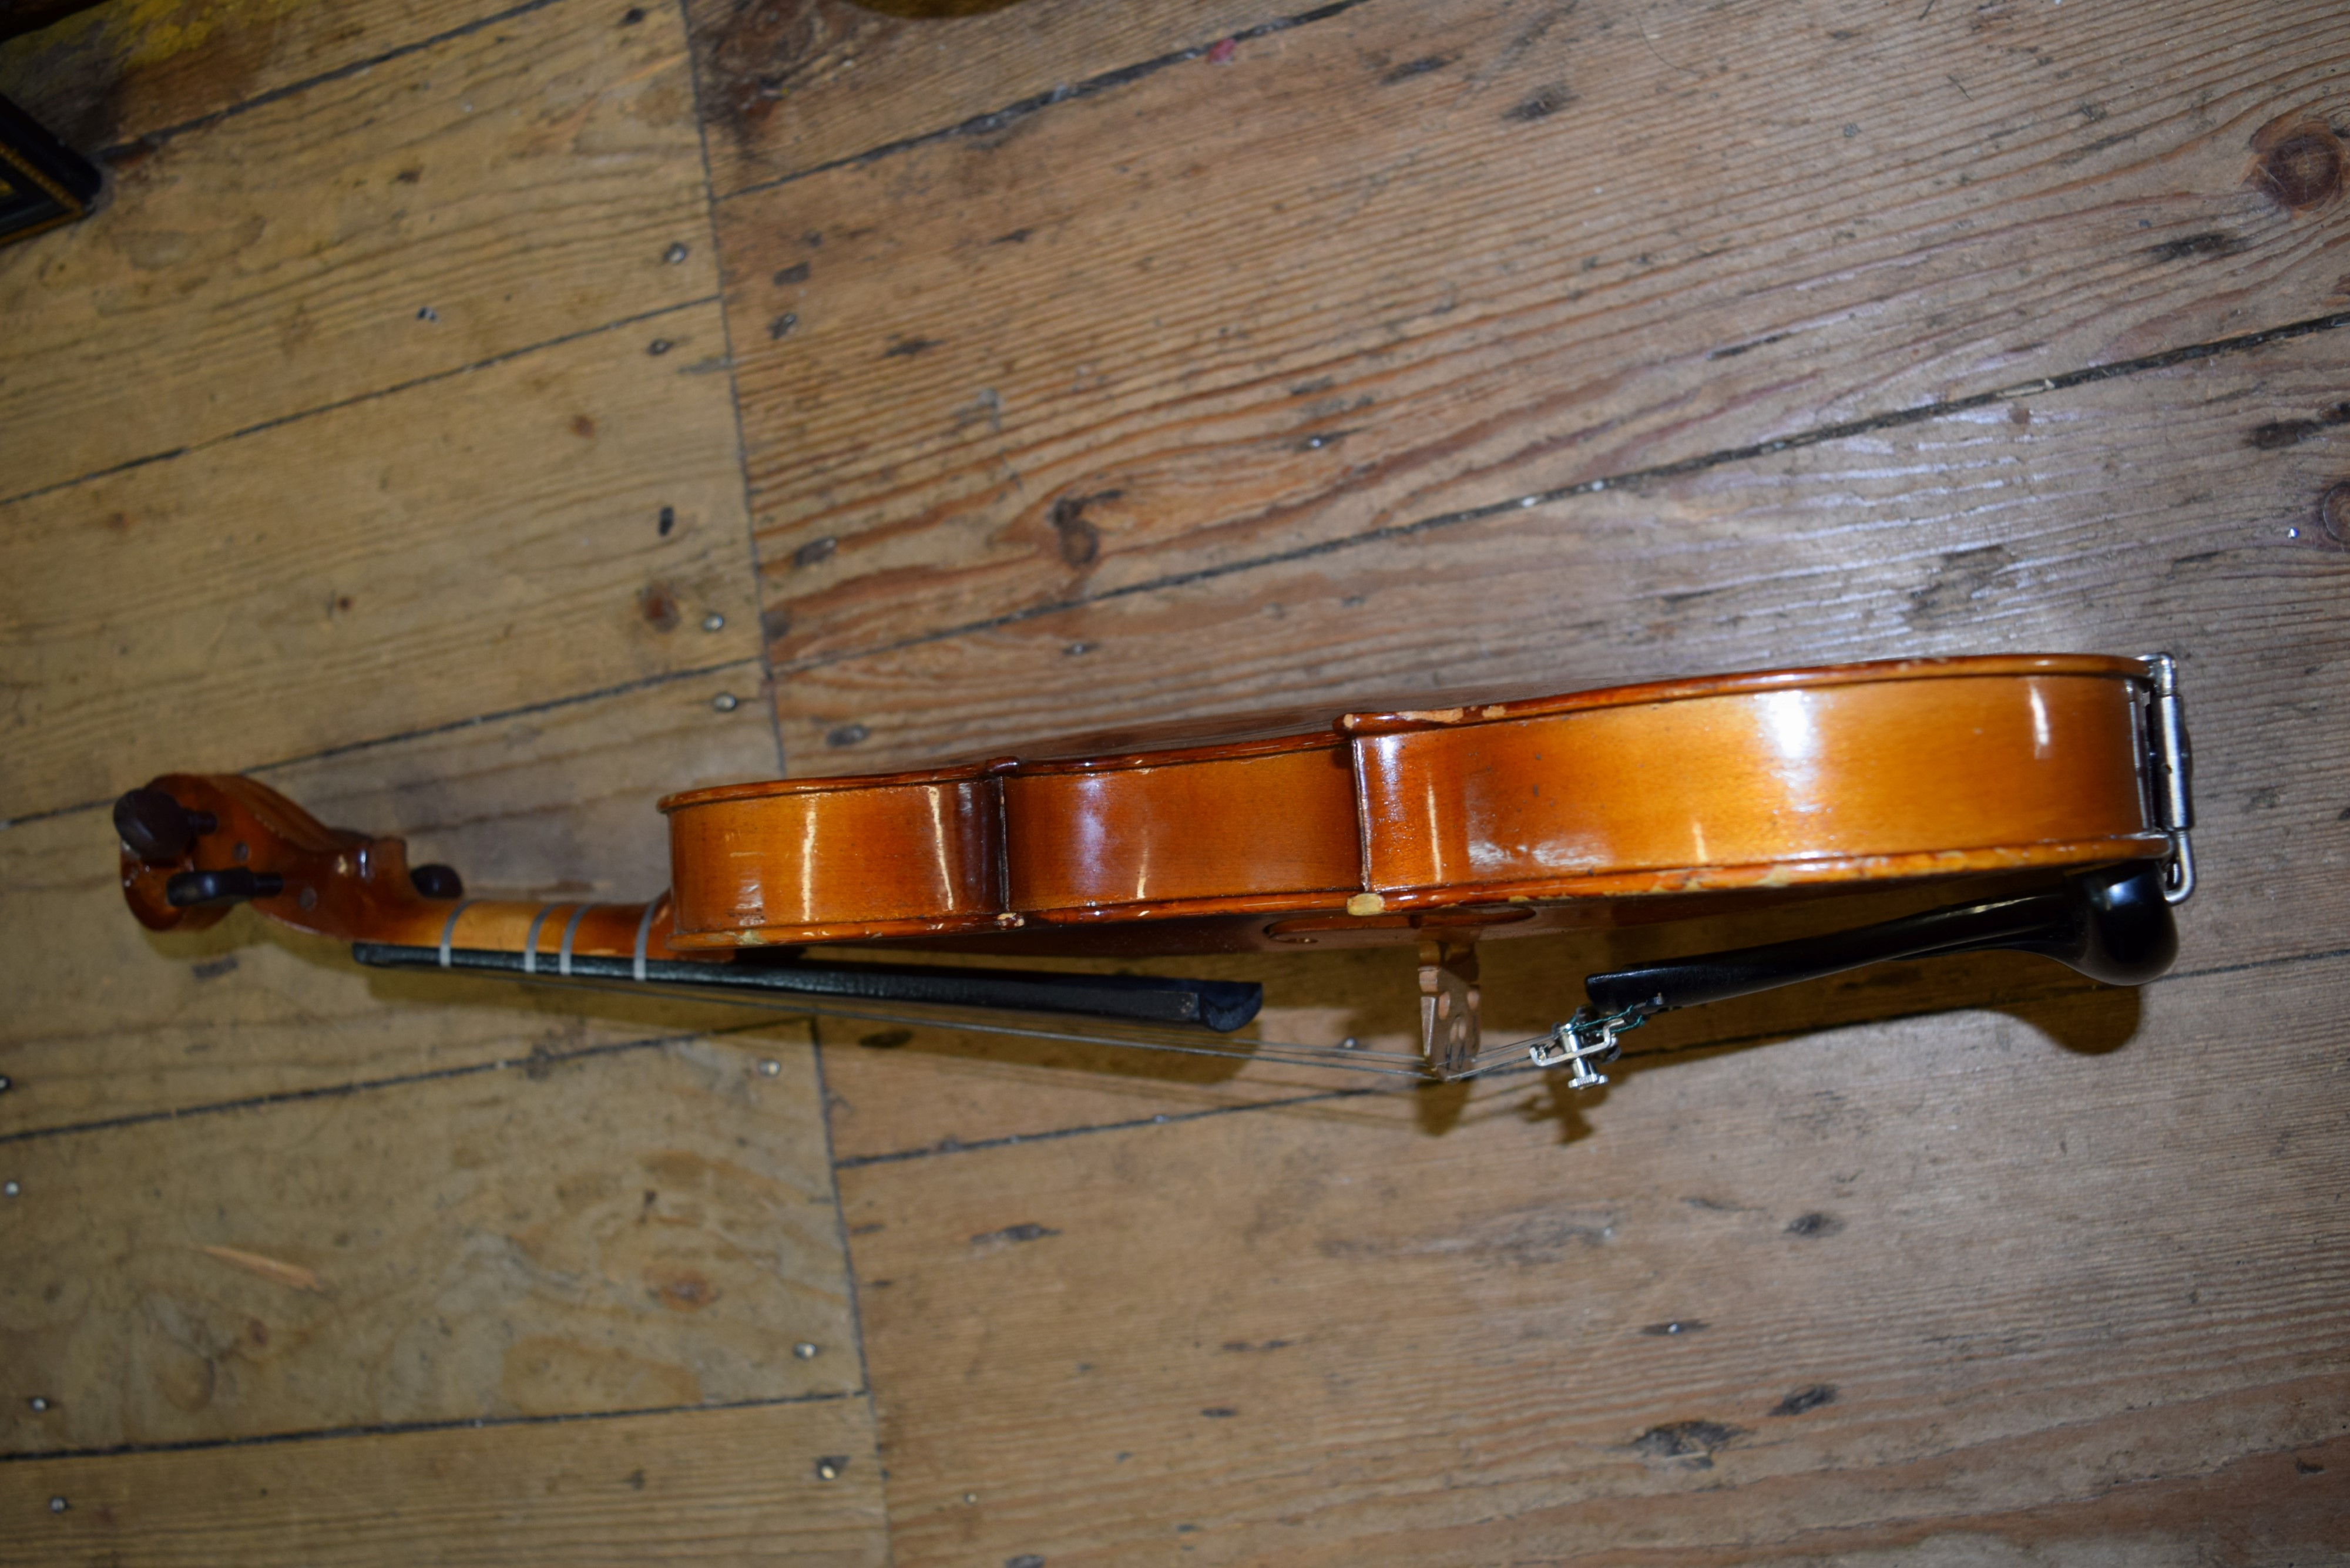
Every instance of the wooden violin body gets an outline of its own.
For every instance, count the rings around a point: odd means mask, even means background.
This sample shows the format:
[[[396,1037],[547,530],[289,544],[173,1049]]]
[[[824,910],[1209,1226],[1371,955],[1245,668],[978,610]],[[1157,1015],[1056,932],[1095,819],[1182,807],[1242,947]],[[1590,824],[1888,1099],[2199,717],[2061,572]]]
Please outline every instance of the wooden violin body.
[[[1424,1043],[1433,1058],[1449,1033],[1455,1064],[1474,1050],[1473,940],[1616,920],[1674,918],[1794,890],[2035,871],[2048,875],[2168,859],[2171,898],[2187,891],[2185,760],[2168,660],[2068,655],[1909,660],[1726,676],[1437,710],[1346,713],[1329,723],[1206,745],[1004,758],[917,773],[770,782],[691,791],[666,798],[673,888],[644,905],[459,900],[454,872],[409,868],[400,842],[328,827],[246,778],[168,774],[119,803],[124,895],[153,929],[208,921],[237,900],[290,926],[442,963],[556,971],[612,960],[622,978],[714,971],[753,952],[845,942],[1036,953],[1140,955],[1395,942],[1421,944]],[[2005,944],[2064,956],[2068,943],[2042,929]],[[2168,963],[2163,934],[2127,939]],[[1966,930],[1991,930],[2005,917],[1976,909]]]
[[[679,949],[942,938],[1057,950],[1178,951],[1414,938],[1440,926],[1515,935],[1588,920],[1609,901],[1833,883],[1860,883],[2159,857],[2170,847],[2148,775],[2147,665],[2139,659],[2071,656],[1917,660],[1722,677],[1436,711],[1347,714],[1321,732],[1169,751],[1045,760],[1010,759],[920,774],[780,782],[691,792],[667,798]]]

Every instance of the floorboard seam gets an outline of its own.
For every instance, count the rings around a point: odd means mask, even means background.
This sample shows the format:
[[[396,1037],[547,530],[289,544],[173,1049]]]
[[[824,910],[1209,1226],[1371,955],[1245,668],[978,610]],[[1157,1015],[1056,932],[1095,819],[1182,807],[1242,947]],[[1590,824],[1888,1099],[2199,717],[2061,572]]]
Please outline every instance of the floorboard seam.
[[[774,741],[775,777],[782,778],[786,771],[782,718],[774,698],[774,673],[768,652],[763,589],[764,576],[753,502],[754,494],[733,338],[731,313],[723,292],[719,296],[722,340],[730,407],[736,436],[736,457],[744,512],[745,533],[751,569],[751,601],[757,616],[758,658],[763,676],[763,701],[768,711]],[[715,216],[716,198],[709,155],[709,120],[702,109],[703,95],[701,63],[689,47],[689,80],[694,103],[704,188],[704,233],[721,277],[723,274],[723,258]],[[691,20],[684,0],[677,0],[681,22],[691,38]]]
[[[733,348],[731,312],[722,296],[720,316],[730,407],[733,420],[751,577],[751,601],[756,614],[762,703],[770,721],[775,778],[786,773],[783,724],[765,628],[763,572],[753,502],[753,489]],[[857,1282],[835,1155],[832,1097],[828,1090],[820,1019],[809,1018],[809,1047],[840,1266],[847,1297],[848,1321],[869,1429],[878,1435],[879,1428]],[[689,42],[689,78],[694,100],[703,171],[705,234],[723,277],[723,259],[716,220],[716,195],[709,153],[709,119],[702,108],[704,98],[701,58],[691,49],[692,21],[686,0],[678,0],[678,11]],[[894,1563],[894,1535],[889,1518],[886,1467],[881,1471],[881,1538],[885,1563]]]
[[[1158,1126],[1175,1125],[1224,1116],[1381,1095],[1416,1093],[1433,1085],[1416,1083],[1408,1085],[1379,1084],[1259,1101],[969,1141],[948,1140],[922,1147],[850,1157],[834,1162],[837,1171]],[[1627,1069],[1662,1061],[1788,1039],[1793,1032],[1783,1028],[1630,1053],[1624,1059]],[[2149,983],[2158,984],[2350,958],[2350,946],[2319,951],[2174,972]],[[1947,1005],[1827,1025],[1830,1030],[1902,1022],[1953,1011]],[[1968,1004],[1978,1009],[2077,992],[2007,993]],[[1536,1070],[1529,1064],[1503,1068],[1482,1075],[1489,1079],[1518,1076]]]
[[[263,1446],[364,1437],[538,1426],[827,1403],[861,1397],[864,1388],[820,1393],[609,1410],[492,1417],[457,1417],[429,1421],[363,1424],[229,1438],[151,1443],[128,1443],[105,1447],[0,1453],[0,1464],[48,1460],[90,1459]]]
[[[323,86],[369,72],[377,67],[411,56],[561,3],[561,0],[524,0],[521,4],[410,43],[258,94],[253,98],[170,126],[144,132],[102,149],[97,157],[109,165],[135,153],[148,152],[172,140]]]
[[[127,460],[76,476],[0,499],[0,508],[78,485],[97,481],[155,463],[166,462],[186,454],[192,448],[182,446]]]
[[[408,1074],[257,1095],[233,1100],[135,1113],[88,1121],[23,1129],[0,1135],[0,1147],[76,1134],[82,1134],[309,1101],[342,1097],[375,1091],[521,1069],[528,1074],[582,1061],[657,1048],[686,1040],[736,1034],[773,1023],[768,1017],[735,1025],[676,1031],[559,1052],[536,1053]]]
[[[1055,1141],[1086,1135],[1182,1124],[1253,1110],[1287,1107],[1389,1093],[1414,1092],[1421,1085],[1414,1083],[1409,1089],[1379,1085],[1326,1091],[1243,1105],[1213,1106],[1192,1111],[1155,1114],[1148,1116],[969,1141],[951,1140],[918,1148],[850,1157],[836,1161],[835,1170],[849,1170],[942,1156]]]
[[[1071,84],[1063,84],[951,125],[900,139],[741,187],[714,197],[714,202],[726,202],[842,169],[867,164],[956,138],[991,134],[1048,108],[1095,97],[1148,78],[1171,67],[1204,57],[1226,42],[1238,44],[1329,19],[1369,3],[1366,0],[1334,0],[1330,3],[1289,16],[1278,17]]]
[[[848,1316],[870,1429],[875,1433],[878,1451],[879,1423],[864,1332],[857,1269],[854,1265],[835,1148],[832,1100],[826,1072],[820,1019],[809,1019],[811,1054],[827,1164],[836,1222],[836,1234],[847,1298]],[[887,1466],[881,1469],[882,1533],[886,1562],[894,1563],[894,1531],[889,1521]]]
[[[2251,349],[2350,326],[2350,310],[2098,366],[2086,367],[1994,389],[1812,428],[1799,432],[1317,542],[1267,555],[1164,576],[1076,597],[1054,600],[931,632],[776,665],[778,674],[788,675],[981,633],[1135,596],[1154,593],[1451,528],[1608,490],[1627,489],[1886,429],[1921,423],[1979,409]]]
[[[338,744],[318,751],[251,765],[240,770],[248,774],[261,774],[333,759],[385,746],[450,733],[473,727],[538,715],[577,705],[628,695],[689,680],[702,679],[758,661],[750,655],[710,664],[662,673],[609,686],[380,736]],[[0,819],[0,831],[87,811],[111,808],[114,796]]]
[[[156,462],[175,459],[324,414],[350,408],[447,379],[490,369],[524,357],[647,322],[678,312],[713,304],[723,305],[721,295],[712,294],[657,307],[501,352],[479,360],[432,372],[394,384],[276,417],[188,445],[133,459],[0,499],[0,509]]]

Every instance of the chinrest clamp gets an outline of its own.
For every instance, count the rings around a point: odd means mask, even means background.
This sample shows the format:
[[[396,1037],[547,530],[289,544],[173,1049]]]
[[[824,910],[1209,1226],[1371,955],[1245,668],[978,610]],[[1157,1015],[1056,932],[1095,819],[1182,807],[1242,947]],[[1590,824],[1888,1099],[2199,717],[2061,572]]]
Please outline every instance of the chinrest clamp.
[[[1569,1073],[1569,1086],[1577,1090],[1605,1085],[1609,1080],[1594,1066],[1613,1064],[1620,1055],[1619,1036],[1645,1023],[1653,1010],[1638,1005],[1604,1013],[1586,1004],[1555,1027],[1548,1037],[1531,1043],[1528,1054],[1534,1066],[1546,1069],[1565,1066]]]

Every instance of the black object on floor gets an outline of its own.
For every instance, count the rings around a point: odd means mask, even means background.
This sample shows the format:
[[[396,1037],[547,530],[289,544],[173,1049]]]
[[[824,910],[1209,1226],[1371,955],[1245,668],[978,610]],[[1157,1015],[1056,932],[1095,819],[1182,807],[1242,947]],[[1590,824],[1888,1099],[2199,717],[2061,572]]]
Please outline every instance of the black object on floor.
[[[102,184],[99,171],[6,99],[0,97],[0,244],[15,240],[83,216]]]

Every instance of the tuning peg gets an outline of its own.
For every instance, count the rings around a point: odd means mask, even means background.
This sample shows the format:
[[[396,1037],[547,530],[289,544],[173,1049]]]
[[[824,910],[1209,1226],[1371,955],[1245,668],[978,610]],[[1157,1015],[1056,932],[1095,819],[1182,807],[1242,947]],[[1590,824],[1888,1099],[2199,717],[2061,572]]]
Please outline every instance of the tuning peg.
[[[198,836],[215,831],[218,825],[213,814],[186,808],[172,794],[155,788],[138,788],[120,795],[113,808],[113,823],[122,842],[142,861],[159,866],[182,860]]]
[[[419,896],[430,899],[455,900],[463,898],[463,885],[460,874],[452,867],[438,862],[411,867],[410,874],[411,883]]]
[[[216,870],[182,872],[171,877],[166,885],[166,901],[173,908],[184,909],[205,904],[230,904],[276,896],[284,891],[284,878],[276,874],[256,873],[241,867]]]

